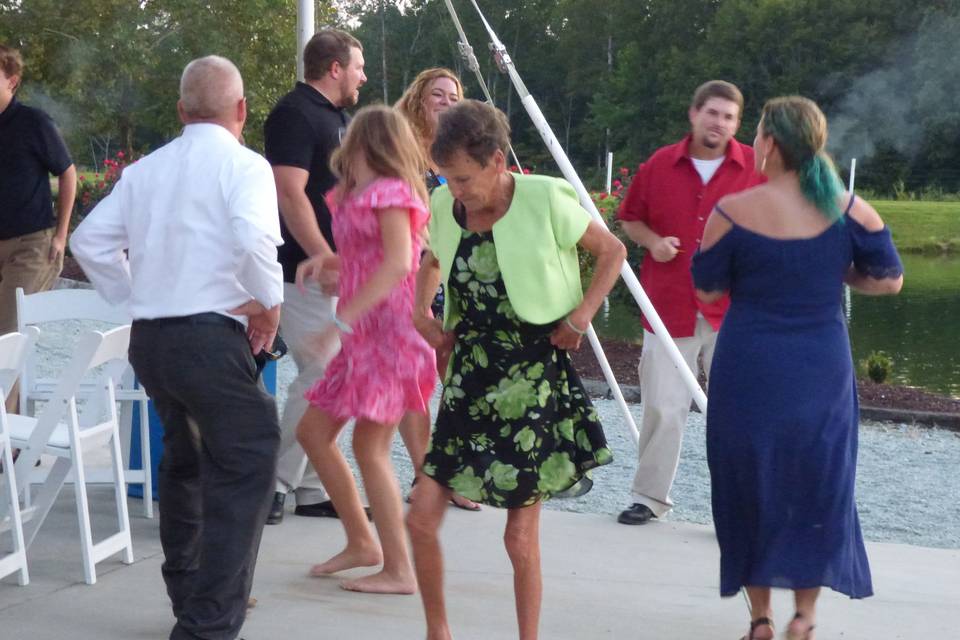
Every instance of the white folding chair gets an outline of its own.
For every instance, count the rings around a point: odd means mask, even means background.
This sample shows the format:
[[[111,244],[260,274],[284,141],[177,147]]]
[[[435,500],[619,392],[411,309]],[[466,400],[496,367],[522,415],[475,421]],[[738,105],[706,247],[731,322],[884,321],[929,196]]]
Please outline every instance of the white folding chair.
[[[8,415],[11,444],[22,449],[15,465],[15,473],[22,478],[26,477],[42,454],[54,455],[56,459],[37,495],[35,506],[24,511],[24,536],[28,548],[53,505],[70,472],[74,473],[76,506],[80,533],[85,580],[89,585],[96,582],[95,564],[121,551],[123,563],[132,564],[133,557],[116,403],[115,382],[127,366],[126,357],[131,326],[126,325],[104,333],[92,331],[80,336],[73,358],[67,366],[52,396],[38,416]],[[93,543],[83,456],[95,447],[109,445],[118,531],[100,542]],[[77,395],[83,380],[90,373],[97,377],[96,392],[84,397],[83,412],[78,411]]]
[[[125,476],[129,484],[143,484],[143,515],[148,518],[153,518],[152,475],[148,410],[148,397],[144,389],[136,386],[132,368],[128,367],[122,379],[117,380],[117,398],[121,403],[121,448],[125,465]],[[60,289],[25,295],[22,289],[18,287],[16,294],[18,329],[22,333],[27,326],[35,326],[40,323],[70,320],[89,320],[121,325],[130,323],[131,319],[126,310],[109,304],[96,291],[89,289]],[[55,387],[55,380],[36,377],[35,357],[29,357],[21,377],[20,392],[21,412],[35,416],[35,402],[50,400]],[[131,469],[129,463],[130,433],[134,403],[139,405],[139,417],[141,469]],[[80,395],[85,394],[89,389],[83,388]]]
[[[20,373],[29,352],[36,338],[36,332],[32,330],[31,334],[11,333],[0,337],[0,457],[3,467],[4,490],[0,496],[0,532],[10,530],[12,539],[12,551],[0,557],[0,579],[13,573],[18,573],[18,584],[25,587],[29,582],[29,576],[18,489],[10,439],[8,419],[4,403]]]

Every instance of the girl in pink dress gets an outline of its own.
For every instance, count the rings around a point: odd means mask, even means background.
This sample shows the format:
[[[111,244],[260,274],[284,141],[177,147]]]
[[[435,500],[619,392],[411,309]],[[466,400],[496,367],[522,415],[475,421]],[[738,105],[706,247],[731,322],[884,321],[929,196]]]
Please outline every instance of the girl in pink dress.
[[[364,107],[352,121],[339,151],[330,162],[341,183],[328,196],[338,256],[317,256],[301,264],[297,278],[318,277],[324,270],[339,269],[339,302],[332,324],[316,339],[327,342],[339,337],[342,347],[319,381],[305,394],[310,406],[297,428],[298,438],[329,494],[344,526],[347,540],[345,550],[311,569],[312,576],[329,575],[346,569],[384,564],[380,573],[340,583],[344,589],[377,593],[415,593],[416,582],[407,550],[400,491],[389,456],[398,421],[407,412],[426,414],[436,378],[434,352],[411,324],[415,277],[421,246],[420,235],[428,219],[423,181],[424,161],[409,126],[399,113],[387,106]],[[352,446],[360,469],[380,542],[372,535],[350,467],[337,445],[338,435],[349,418],[356,418]]]

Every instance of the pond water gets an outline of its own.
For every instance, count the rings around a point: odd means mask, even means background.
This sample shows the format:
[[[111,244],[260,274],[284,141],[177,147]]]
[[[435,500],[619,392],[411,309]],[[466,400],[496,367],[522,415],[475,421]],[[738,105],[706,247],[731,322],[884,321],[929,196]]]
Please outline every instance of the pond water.
[[[854,359],[858,363],[874,351],[883,351],[893,359],[892,381],[960,397],[960,278],[960,257],[904,255],[905,278],[903,290],[898,296],[866,296],[853,293],[846,308]],[[595,320],[595,328],[602,337],[623,340],[638,340],[642,333],[636,306],[631,302],[611,302],[608,313],[601,310]]]

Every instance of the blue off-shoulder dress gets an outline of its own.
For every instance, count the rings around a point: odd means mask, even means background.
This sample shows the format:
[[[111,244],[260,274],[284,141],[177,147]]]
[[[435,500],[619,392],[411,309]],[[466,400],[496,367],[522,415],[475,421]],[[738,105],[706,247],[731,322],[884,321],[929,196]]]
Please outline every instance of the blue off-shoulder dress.
[[[775,239],[736,225],[712,247],[694,255],[692,271],[697,288],[708,291],[729,290],[732,303],[718,334],[709,387],[707,419],[707,451],[712,487],[712,511],[721,554],[720,595],[734,596],[743,585],[801,589],[825,586],[857,599],[872,595],[871,576],[854,499],[859,410],[849,338],[842,307],[844,277],[851,264],[858,272],[875,277],[896,277],[902,273],[902,265],[887,228],[872,233],[848,215],[850,205],[842,218],[818,236],[801,239]]]

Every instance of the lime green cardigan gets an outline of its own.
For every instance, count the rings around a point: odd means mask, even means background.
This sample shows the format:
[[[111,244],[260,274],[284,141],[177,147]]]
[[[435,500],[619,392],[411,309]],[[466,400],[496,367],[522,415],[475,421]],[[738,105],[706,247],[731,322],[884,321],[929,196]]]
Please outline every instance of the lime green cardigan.
[[[543,176],[513,174],[516,184],[513,199],[505,215],[496,222],[492,228],[498,263],[510,302],[519,318],[533,324],[546,324],[567,316],[582,300],[583,296],[576,242],[584,235],[591,217],[580,205],[574,189],[564,180]],[[447,284],[462,234],[462,229],[453,216],[454,198],[445,184],[436,189],[431,197],[430,248],[439,261],[443,282]],[[444,327],[450,330],[460,319],[450,303],[451,296],[446,295],[444,306]]]

